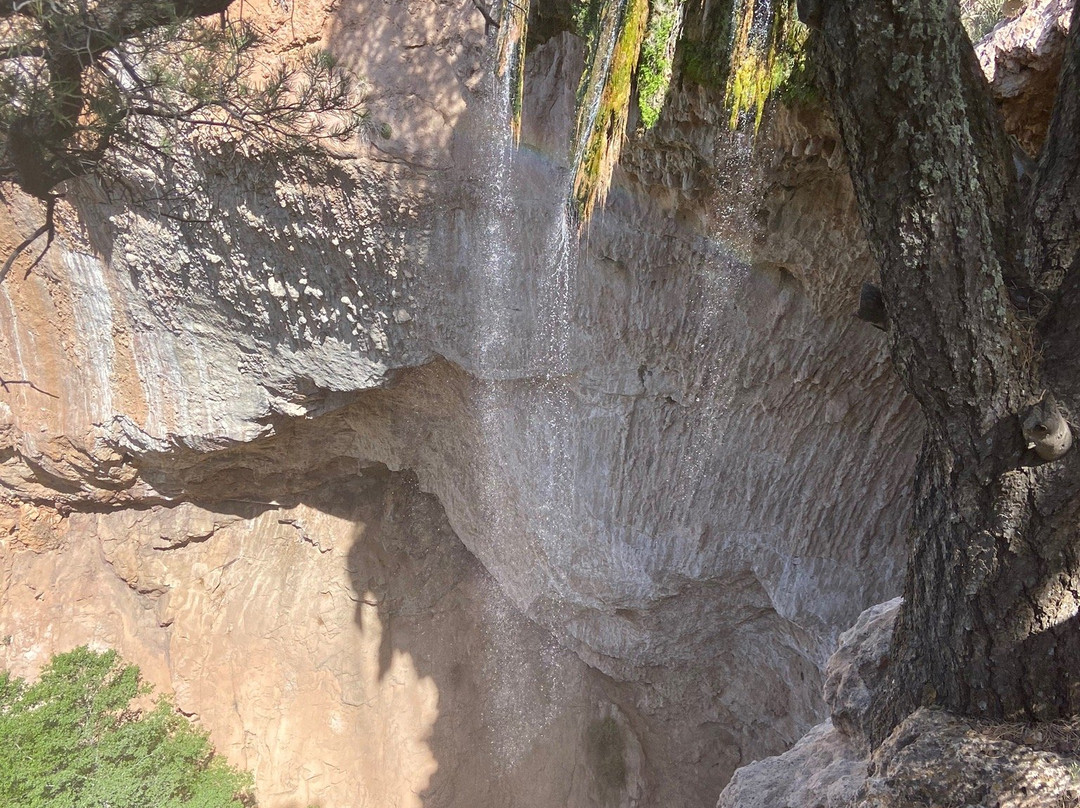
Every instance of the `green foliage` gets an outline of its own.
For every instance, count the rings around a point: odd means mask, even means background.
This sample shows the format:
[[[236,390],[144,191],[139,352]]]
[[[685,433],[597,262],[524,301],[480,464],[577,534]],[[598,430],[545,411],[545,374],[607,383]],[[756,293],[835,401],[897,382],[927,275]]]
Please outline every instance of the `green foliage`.
[[[637,83],[638,93],[638,104],[644,128],[650,129],[657,123],[671,82],[676,45],[680,34],[684,0],[651,0],[648,21],[638,67]]]
[[[586,67],[579,84],[574,149],[574,205],[584,223],[597,204],[603,203],[625,134],[631,86],[636,83],[638,105],[644,130],[657,123],[677,67],[684,80],[724,90],[733,126],[750,117],[756,129],[760,124],[766,102],[775,96],[787,101],[805,101],[817,94],[805,51],[808,30],[797,21],[794,0],[718,0],[705,4],[676,0],[609,0],[574,0],[572,6],[573,26],[586,40]]]
[[[970,38],[974,42],[979,41],[995,27],[1004,17],[1004,0],[962,0],[960,4],[961,10],[961,19]]]
[[[571,8],[572,30],[581,37],[591,46],[594,41],[600,14],[602,0],[571,0]]]
[[[250,775],[238,772],[214,756],[207,737],[176,712],[167,699],[159,699],[151,711],[142,714],[131,704],[136,697],[148,695],[150,687],[141,683],[138,668],[122,664],[114,650],[99,654],[82,647],[54,657],[33,685],[0,672],[0,805],[22,808],[100,808],[105,805],[126,808],[241,808],[251,785]]]

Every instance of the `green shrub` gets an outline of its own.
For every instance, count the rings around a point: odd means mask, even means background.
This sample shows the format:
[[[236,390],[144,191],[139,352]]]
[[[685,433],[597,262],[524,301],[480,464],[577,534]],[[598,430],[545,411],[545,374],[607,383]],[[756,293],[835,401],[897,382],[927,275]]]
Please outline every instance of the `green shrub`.
[[[250,775],[233,769],[214,754],[206,735],[177,713],[168,699],[159,698],[154,709],[144,713],[131,705],[135,697],[149,694],[151,687],[142,683],[137,666],[123,665],[115,651],[97,653],[82,647],[54,657],[33,685],[0,672],[0,807],[21,808],[238,808],[249,802]]]

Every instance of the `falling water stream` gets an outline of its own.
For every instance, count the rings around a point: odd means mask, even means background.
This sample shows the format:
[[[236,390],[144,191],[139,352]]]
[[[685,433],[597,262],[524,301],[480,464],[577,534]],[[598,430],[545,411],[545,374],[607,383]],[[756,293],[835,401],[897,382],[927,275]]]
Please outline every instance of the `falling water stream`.
[[[481,456],[478,465],[485,477],[480,494],[480,509],[496,537],[522,528],[514,514],[524,509],[532,513],[528,527],[534,535],[526,546],[534,568],[558,571],[564,566],[549,555],[571,527],[574,496],[570,400],[566,377],[573,365],[569,355],[577,268],[577,238],[568,209],[561,205],[554,212],[546,233],[532,242],[543,250],[539,258],[544,267],[532,280],[523,269],[539,257],[529,254],[521,233],[526,226],[514,193],[516,142],[514,128],[515,70],[492,69],[482,161],[485,170],[479,211],[484,241],[469,281],[475,295],[474,337],[479,373],[478,400]],[[520,657],[514,636],[491,638],[509,654],[503,669],[488,672],[499,696],[487,708],[495,724],[506,729],[493,752],[509,765],[525,753],[533,740],[556,715],[557,699],[551,699],[549,715],[522,711],[517,693],[522,677],[537,661]],[[559,676],[553,651],[547,665],[553,687]],[[513,626],[504,614],[491,614],[494,626]],[[509,52],[501,57],[512,63],[517,55]],[[524,47],[521,41],[509,45],[510,49]]]
[[[518,479],[524,484],[509,493],[540,518],[529,525],[536,534],[531,544],[540,564],[557,579],[565,576],[572,560],[559,554],[569,544],[563,539],[574,527],[579,503],[576,489],[575,404],[572,378],[574,374],[574,310],[577,300],[579,257],[579,227],[573,206],[573,171],[567,171],[543,218],[545,232],[530,240],[543,251],[531,255],[520,236],[527,225],[516,205],[513,190],[516,147],[514,135],[514,96],[519,75],[509,67],[519,54],[511,52],[498,55],[501,64],[493,71],[485,162],[488,173],[484,201],[484,258],[476,284],[484,323],[477,330],[477,352],[485,380],[481,406],[481,425],[489,469],[503,469],[501,477],[486,486],[491,507],[484,509],[498,522],[501,518],[498,499],[510,480]],[[603,87],[617,41],[617,25],[606,24],[597,55],[601,68],[591,73],[581,132],[590,132],[599,113]],[[532,384],[526,400],[508,400],[513,384],[502,380],[521,372]],[[579,164],[589,137],[577,137],[569,165]],[[537,267],[531,288],[523,268],[532,263]],[[619,0],[607,14],[621,14],[625,0]],[[519,48],[525,45],[520,39],[502,47]],[[523,302],[522,287],[531,290],[529,302]],[[555,580],[556,585],[569,587],[567,580]]]
[[[661,442],[655,458],[658,509],[625,491],[619,479],[579,481],[583,469],[618,475],[627,453],[580,446],[589,405],[581,401],[582,332],[577,307],[605,305],[603,301],[579,301],[582,237],[574,204],[574,169],[581,161],[601,109],[604,83],[614,57],[619,30],[610,17],[602,26],[588,86],[582,88],[578,130],[559,181],[542,202],[521,198],[521,158],[515,138],[515,94],[520,76],[510,69],[492,69],[480,163],[483,167],[478,213],[483,239],[470,270],[478,383],[479,469],[483,476],[478,505],[487,531],[497,538],[525,531],[526,564],[547,576],[547,597],[581,599],[572,577],[586,524],[605,532],[588,540],[610,551],[614,574],[632,582],[640,573],[647,589],[650,573],[636,569],[639,540],[630,533],[656,533],[658,543],[675,544],[671,532],[693,531],[692,518],[703,490],[702,481],[716,475],[713,464],[733,389],[718,335],[729,327],[734,288],[746,268],[736,255],[719,244],[700,265],[685,268],[696,300],[679,341],[685,342],[686,370],[679,383],[682,393],[664,403],[662,367],[640,370],[644,394],[632,406],[664,411],[657,421],[678,436]],[[534,714],[531,725],[514,728],[515,747],[495,750],[510,760],[540,731]],[[623,441],[639,441],[632,408],[625,417]],[[492,705],[502,726],[514,721],[514,704]],[[750,147],[738,148],[729,171],[742,171]],[[507,679],[506,693],[513,694],[513,670],[493,673]],[[604,14],[620,15],[628,0],[617,0]],[[592,501],[577,487],[580,482],[591,488]],[[494,58],[513,60],[517,55],[504,53]],[[641,232],[642,239],[663,236]]]

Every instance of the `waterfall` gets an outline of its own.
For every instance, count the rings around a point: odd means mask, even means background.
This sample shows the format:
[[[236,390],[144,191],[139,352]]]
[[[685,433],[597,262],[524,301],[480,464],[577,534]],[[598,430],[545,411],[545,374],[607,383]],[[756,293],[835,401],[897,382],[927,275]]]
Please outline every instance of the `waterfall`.
[[[567,563],[551,556],[562,546],[573,522],[575,492],[571,440],[572,407],[566,376],[574,371],[570,351],[578,256],[578,231],[570,209],[565,203],[572,187],[569,180],[550,209],[520,199],[518,167],[527,1],[505,0],[501,5],[499,33],[493,49],[481,152],[480,218],[483,241],[468,275],[474,295],[474,335],[477,361],[478,464],[482,477],[476,511],[486,530],[498,538],[526,530],[532,534],[527,546],[529,568],[563,573]],[[532,743],[559,714],[554,695],[548,711],[523,713],[518,705],[521,685],[537,662],[517,651],[511,615],[493,612],[488,616],[495,630],[490,639],[505,650],[502,668],[485,673],[490,681],[498,682],[490,709],[490,721],[515,730],[502,736],[491,752],[510,769],[532,748]],[[553,695],[564,672],[553,660],[543,668]],[[537,233],[527,232],[535,216],[543,222]],[[513,581],[499,583],[513,599]],[[522,522],[522,511],[534,517]]]
[[[631,81],[635,73],[645,35],[649,9],[649,0],[604,0],[600,5],[579,90],[579,108],[575,134],[573,167],[574,173],[573,198],[577,213],[583,223],[588,221],[596,205],[603,205],[625,136],[630,104]]]

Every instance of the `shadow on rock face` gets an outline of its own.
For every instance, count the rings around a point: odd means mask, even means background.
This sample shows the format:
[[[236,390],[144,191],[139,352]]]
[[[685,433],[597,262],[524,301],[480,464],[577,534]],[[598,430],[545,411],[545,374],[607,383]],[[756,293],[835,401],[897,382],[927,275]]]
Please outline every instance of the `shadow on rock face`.
[[[642,755],[623,715],[605,697],[602,677],[559,646],[548,633],[519,614],[451,530],[434,496],[421,492],[413,474],[378,471],[367,493],[355,500],[363,512],[347,556],[348,574],[356,601],[355,622],[366,643],[377,639],[377,681],[367,684],[393,700],[408,686],[427,699],[433,720],[426,736],[397,739],[414,747],[402,762],[424,761],[424,746],[434,765],[418,793],[417,808],[448,808],[452,806],[614,806],[626,804],[627,793],[640,790]],[[389,728],[391,746],[400,726]]]

